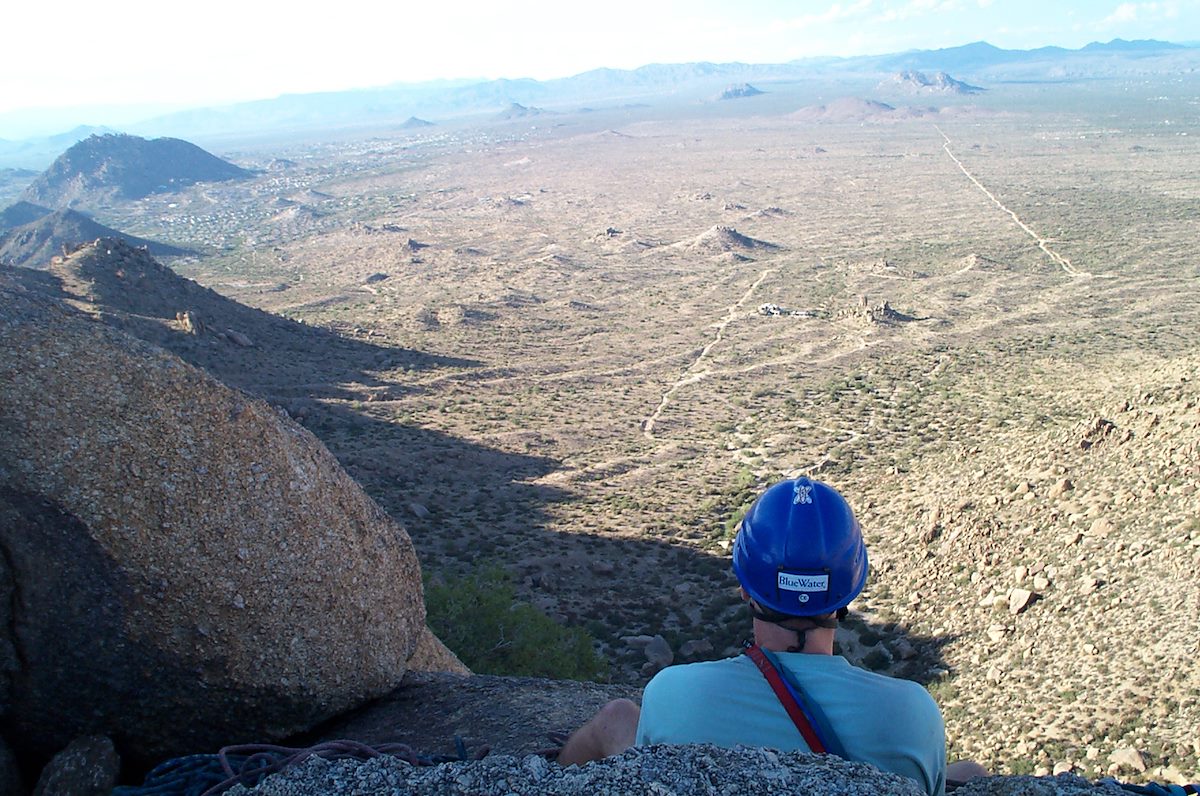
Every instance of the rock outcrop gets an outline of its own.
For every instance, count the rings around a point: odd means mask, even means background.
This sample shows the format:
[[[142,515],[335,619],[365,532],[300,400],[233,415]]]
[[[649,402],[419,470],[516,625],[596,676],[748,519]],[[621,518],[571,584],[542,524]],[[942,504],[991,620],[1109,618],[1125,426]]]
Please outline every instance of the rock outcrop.
[[[931,77],[922,72],[913,70],[905,70],[895,74],[880,84],[880,88],[897,88],[911,93],[968,95],[982,93],[985,89],[956,79],[944,72],[937,72]]]
[[[734,228],[717,224],[694,238],[683,241],[673,245],[695,252],[714,254],[719,254],[724,252],[757,250],[766,251],[781,248],[776,244],[756,239],[743,234]]]
[[[254,400],[166,353],[0,276],[0,636],[0,733],[25,759],[44,759],[83,734],[108,734],[123,757],[147,760],[219,747],[230,742],[282,738],[396,687],[425,625],[420,573],[413,547],[405,531],[368,498],[313,436],[262,401]]]

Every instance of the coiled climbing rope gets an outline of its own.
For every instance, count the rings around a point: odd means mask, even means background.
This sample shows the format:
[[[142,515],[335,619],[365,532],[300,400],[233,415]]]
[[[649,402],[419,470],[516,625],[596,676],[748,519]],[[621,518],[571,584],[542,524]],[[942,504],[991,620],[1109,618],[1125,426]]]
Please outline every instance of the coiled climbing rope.
[[[215,754],[201,754],[171,759],[152,769],[141,786],[121,786],[114,789],[111,796],[217,796],[237,784],[253,788],[266,776],[286,770],[314,757],[330,760],[349,759],[366,760],[386,755],[396,757],[412,765],[426,765],[482,758],[488,751],[486,747],[469,757],[462,739],[455,736],[456,755],[420,754],[404,743],[388,743],[372,746],[351,740],[336,740],[302,748],[265,744],[234,745],[225,747]]]

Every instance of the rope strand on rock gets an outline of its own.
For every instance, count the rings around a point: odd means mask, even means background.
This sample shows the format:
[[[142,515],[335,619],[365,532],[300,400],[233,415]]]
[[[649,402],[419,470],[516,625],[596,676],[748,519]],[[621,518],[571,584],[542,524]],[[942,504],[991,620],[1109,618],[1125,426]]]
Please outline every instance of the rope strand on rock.
[[[385,755],[398,758],[414,766],[435,765],[440,763],[482,759],[488,752],[488,747],[482,747],[469,757],[463,739],[455,735],[456,755],[419,753],[410,746],[402,743],[384,743],[373,746],[350,740],[328,741],[308,747],[296,748],[271,744],[245,744],[224,747],[215,754],[194,755],[168,760],[148,772],[142,786],[122,786],[113,790],[112,796],[217,796],[237,784],[253,788],[267,776],[296,766],[315,756],[329,761],[346,759],[367,760]]]

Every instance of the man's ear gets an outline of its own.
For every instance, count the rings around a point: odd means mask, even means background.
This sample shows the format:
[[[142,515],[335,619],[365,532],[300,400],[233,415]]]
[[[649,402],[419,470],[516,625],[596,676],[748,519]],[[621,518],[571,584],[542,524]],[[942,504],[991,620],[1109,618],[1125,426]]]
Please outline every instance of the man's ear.
[[[744,587],[739,587],[740,594],[743,601],[749,601],[750,597]]]

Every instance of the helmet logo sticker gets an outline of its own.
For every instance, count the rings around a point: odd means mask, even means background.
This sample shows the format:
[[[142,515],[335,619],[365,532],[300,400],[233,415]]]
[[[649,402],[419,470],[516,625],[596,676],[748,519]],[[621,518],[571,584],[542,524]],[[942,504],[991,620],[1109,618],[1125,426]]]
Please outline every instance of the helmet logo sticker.
[[[827,592],[829,588],[829,574],[800,574],[784,572],[779,572],[777,584],[780,590],[800,592]],[[807,602],[807,595],[801,595],[800,602]]]
[[[812,497],[811,495],[813,488],[811,484],[807,484],[797,481],[794,486],[793,505],[806,504],[812,504]]]

